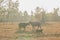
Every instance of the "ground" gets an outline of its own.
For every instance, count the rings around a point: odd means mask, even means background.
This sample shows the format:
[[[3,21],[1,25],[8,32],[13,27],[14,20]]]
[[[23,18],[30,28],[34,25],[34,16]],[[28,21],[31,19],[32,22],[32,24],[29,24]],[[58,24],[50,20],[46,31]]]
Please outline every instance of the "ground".
[[[16,33],[17,30],[20,28],[18,27],[18,22],[13,22],[12,24],[11,22],[2,22],[0,23],[0,40],[60,40],[60,22],[46,22],[47,24],[42,25],[43,33],[44,35],[43,36],[36,36],[36,37],[34,37],[37,34],[33,33],[33,34],[23,33],[21,34],[21,33]],[[25,31],[31,31],[32,30],[32,26],[31,25],[28,25]],[[56,34],[58,34],[58,36]],[[37,27],[36,27],[37,28]],[[34,34],[34,35],[33,34]],[[22,36],[23,35],[23,36]]]

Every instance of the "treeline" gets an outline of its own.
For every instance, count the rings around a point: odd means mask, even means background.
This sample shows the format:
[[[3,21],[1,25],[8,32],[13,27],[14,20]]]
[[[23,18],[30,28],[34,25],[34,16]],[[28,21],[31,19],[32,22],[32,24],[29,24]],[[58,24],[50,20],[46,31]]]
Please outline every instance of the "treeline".
[[[10,0],[11,1],[7,1],[9,5],[6,6],[8,7],[2,6],[4,4],[1,5],[0,6],[0,22],[23,22],[36,21],[40,21],[44,22],[49,21],[60,21],[60,16],[58,16],[59,8],[53,8],[54,11],[49,13],[46,12],[43,8],[37,7],[36,7],[34,12],[32,11],[31,10],[31,15],[28,15],[30,14],[26,11],[22,12],[23,11],[19,11],[18,6],[19,6],[19,2],[18,1],[14,2],[13,2]],[[1,4],[1,2],[0,3]]]

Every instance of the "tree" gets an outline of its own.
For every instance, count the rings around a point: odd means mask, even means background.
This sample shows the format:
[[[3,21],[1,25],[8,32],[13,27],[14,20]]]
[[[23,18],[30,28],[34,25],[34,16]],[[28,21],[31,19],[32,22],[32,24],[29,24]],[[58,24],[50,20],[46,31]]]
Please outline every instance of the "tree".
[[[54,21],[54,14],[51,12],[50,12],[46,14],[46,19],[45,17],[46,21]]]
[[[58,19],[58,14],[59,8],[54,8],[54,20],[57,21],[58,20],[57,17]]]
[[[36,7],[35,12],[35,19],[36,17],[37,21],[41,21],[42,20],[42,16],[41,11],[42,9],[38,7]]]
[[[21,18],[23,15],[22,11],[19,12]]]
[[[16,1],[14,4],[14,8],[18,9],[19,3],[19,1],[17,0]]]
[[[23,20],[26,22],[28,22],[29,18],[28,12],[26,11],[24,11],[24,15]]]
[[[8,10],[8,14],[7,17],[8,21],[18,21],[19,12],[18,11],[18,6],[15,6],[19,4],[17,4],[18,2],[17,0],[14,4],[12,1],[13,0],[9,0],[9,6],[7,7],[10,7],[6,10]]]
[[[1,3],[5,0],[0,0],[0,4]]]
[[[30,19],[31,17],[30,21],[35,21],[36,19],[33,11],[31,11],[31,14]]]
[[[5,20],[6,18],[6,9],[4,7],[0,7],[0,22],[7,21]]]
[[[0,5],[1,7],[1,3],[5,0],[0,0]]]
[[[42,15],[42,21],[41,19],[42,23],[45,23],[45,12],[47,12],[43,9],[41,13]]]

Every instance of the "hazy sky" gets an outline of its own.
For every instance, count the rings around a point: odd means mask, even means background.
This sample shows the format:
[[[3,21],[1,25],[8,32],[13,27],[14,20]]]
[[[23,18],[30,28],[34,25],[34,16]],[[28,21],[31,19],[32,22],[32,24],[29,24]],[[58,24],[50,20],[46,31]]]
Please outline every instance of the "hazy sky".
[[[52,11],[54,7],[55,8],[59,7],[60,9],[60,0],[19,0],[20,4],[19,6],[20,10],[25,11],[26,10],[30,13],[31,10],[33,10],[38,6],[45,9],[47,11]]]

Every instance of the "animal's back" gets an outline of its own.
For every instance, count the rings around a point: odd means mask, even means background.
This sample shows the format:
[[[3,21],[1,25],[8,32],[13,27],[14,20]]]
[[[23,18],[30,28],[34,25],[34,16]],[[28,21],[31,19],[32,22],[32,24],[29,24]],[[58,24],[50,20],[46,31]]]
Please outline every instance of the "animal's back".
[[[19,23],[19,27],[26,27],[28,24],[29,23]]]
[[[42,24],[39,22],[31,22],[31,25],[34,26],[40,26]]]

